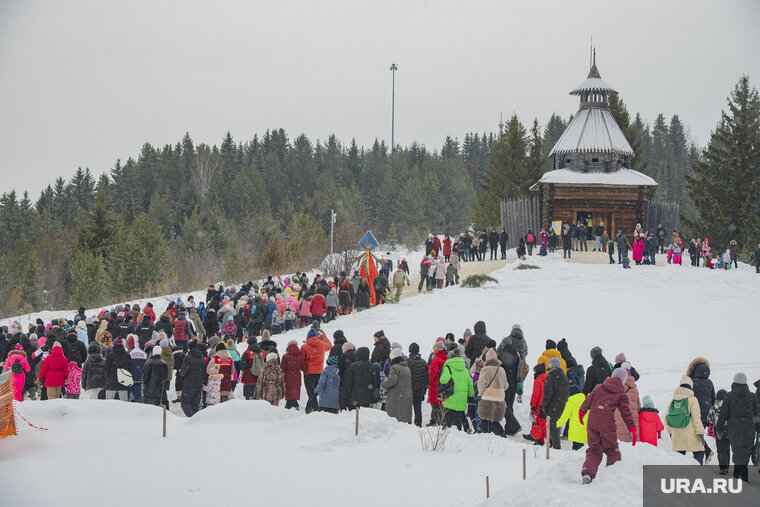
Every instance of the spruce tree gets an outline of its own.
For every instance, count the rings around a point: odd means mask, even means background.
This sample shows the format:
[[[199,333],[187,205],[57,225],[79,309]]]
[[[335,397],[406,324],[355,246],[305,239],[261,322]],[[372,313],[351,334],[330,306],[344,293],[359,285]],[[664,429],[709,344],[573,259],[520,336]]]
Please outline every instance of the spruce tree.
[[[741,77],[728,98],[728,109],[722,112],[721,121],[711,135],[708,146],[692,164],[694,174],[685,176],[689,194],[693,200],[698,214],[694,219],[683,217],[685,222],[695,234],[708,237],[713,246],[723,250],[731,239],[736,239],[740,249],[747,259],[760,238],[760,100],[757,89],[751,86],[747,75]]]

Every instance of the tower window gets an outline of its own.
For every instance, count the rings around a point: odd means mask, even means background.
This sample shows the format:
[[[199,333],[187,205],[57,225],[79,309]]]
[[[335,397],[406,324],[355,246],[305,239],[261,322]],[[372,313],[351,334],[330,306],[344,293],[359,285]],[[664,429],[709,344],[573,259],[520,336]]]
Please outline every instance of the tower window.
[[[565,160],[566,163],[570,163],[571,161],[571,159],[567,158]]]
[[[597,163],[595,162],[599,162],[599,158],[592,158],[592,162]]]

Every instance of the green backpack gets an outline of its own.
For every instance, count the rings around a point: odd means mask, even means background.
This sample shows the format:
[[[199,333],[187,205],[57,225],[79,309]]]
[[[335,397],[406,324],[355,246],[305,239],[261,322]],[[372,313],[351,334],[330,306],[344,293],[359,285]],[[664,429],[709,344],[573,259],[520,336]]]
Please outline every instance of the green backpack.
[[[691,418],[689,407],[689,398],[685,398],[680,400],[673,400],[669,406],[666,416],[666,422],[669,427],[674,428],[684,428],[690,424]]]

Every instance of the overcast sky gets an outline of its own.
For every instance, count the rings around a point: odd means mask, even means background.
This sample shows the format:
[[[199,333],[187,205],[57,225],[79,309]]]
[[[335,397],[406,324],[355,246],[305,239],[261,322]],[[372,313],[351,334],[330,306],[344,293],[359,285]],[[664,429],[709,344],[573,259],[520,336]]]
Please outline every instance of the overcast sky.
[[[567,93],[585,78],[588,71],[589,37],[593,35],[600,75],[620,92],[630,111],[640,111],[651,123],[658,113],[679,114],[698,143],[705,143],[741,73],[749,75],[753,86],[760,87],[760,1],[561,1],[557,2],[453,1],[246,1],[242,2],[60,1],[0,0],[0,166],[4,190],[29,190],[33,198],[59,174],[68,179],[79,165],[99,174],[109,169],[118,158],[136,157],[144,141],[157,146],[176,142],[188,131],[195,142],[218,143],[228,129],[238,142],[271,128],[285,128],[292,140],[299,132],[321,140],[334,132],[341,141],[370,145],[376,137],[390,142],[391,106],[391,63],[396,62],[396,142],[405,145],[415,140],[438,149],[447,135],[462,138],[467,131],[496,131],[500,114],[517,114],[527,125],[535,116],[543,124],[554,111],[566,117],[577,110],[578,100]]]

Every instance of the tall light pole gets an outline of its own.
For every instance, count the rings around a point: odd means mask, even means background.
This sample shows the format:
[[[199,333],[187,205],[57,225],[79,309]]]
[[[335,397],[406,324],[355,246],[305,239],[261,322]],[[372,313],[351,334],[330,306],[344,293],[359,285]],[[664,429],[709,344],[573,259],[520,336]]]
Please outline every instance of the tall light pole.
[[[399,69],[396,64],[392,62],[390,69],[392,72],[392,130],[391,153],[395,148],[395,71]]]

